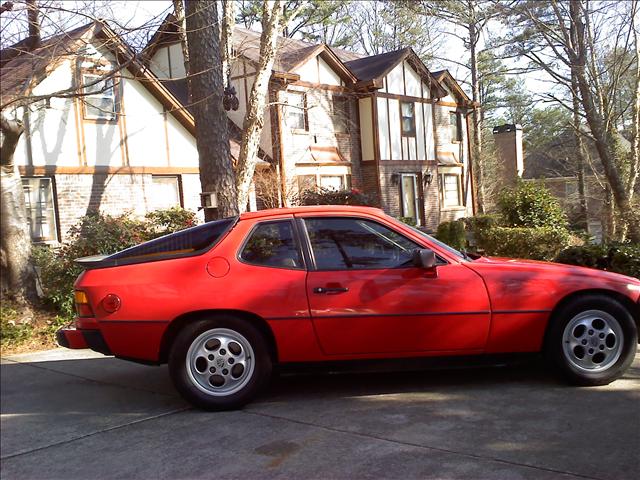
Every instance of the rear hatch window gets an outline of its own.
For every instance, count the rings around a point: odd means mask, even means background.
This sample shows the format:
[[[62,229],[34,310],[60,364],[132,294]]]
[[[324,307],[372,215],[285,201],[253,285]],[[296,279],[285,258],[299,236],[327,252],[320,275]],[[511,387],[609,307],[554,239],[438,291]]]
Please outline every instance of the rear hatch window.
[[[236,217],[209,222],[145,242],[108,256],[83,257],[75,261],[86,268],[97,268],[160,260],[184,256],[198,255],[212,248],[237,221]]]

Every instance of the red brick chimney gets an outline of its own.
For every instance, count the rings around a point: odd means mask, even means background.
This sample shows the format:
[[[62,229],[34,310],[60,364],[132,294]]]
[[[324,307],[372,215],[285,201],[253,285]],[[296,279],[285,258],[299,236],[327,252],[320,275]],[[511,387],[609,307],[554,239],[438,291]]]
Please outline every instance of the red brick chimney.
[[[498,174],[502,182],[506,185],[515,185],[518,178],[522,176],[524,169],[522,132],[522,126],[517,124],[504,124],[493,128],[493,132],[496,148],[498,160]]]

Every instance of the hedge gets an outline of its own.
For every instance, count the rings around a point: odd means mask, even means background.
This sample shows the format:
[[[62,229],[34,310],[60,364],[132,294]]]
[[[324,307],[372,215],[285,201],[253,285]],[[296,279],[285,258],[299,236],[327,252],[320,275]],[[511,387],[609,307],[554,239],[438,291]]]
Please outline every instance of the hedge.
[[[634,243],[629,243],[625,244],[613,244],[608,246],[600,245],[588,245],[577,247],[571,247],[561,251],[555,259],[556,262],[568,264],[602,269],[623,274],[640,279],[640,244]]]
[[[570,245],[571,235],[565,230],[546,227],[532,228],[495,226],[485,231],[476,239],[478,248],[484,251],[486,255],[551,261],[556,258],[559,252]]]

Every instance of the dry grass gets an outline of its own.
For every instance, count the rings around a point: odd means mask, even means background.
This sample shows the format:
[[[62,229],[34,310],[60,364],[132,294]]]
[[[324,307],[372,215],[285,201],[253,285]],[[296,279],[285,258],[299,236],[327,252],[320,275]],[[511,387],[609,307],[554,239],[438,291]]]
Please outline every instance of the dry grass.
[[[41,309],[30,310],[4,300],[0,308],[0,354],[5,355],[23,353],[56,348],[55,335],[56,330],[68,322],[54,313]]]

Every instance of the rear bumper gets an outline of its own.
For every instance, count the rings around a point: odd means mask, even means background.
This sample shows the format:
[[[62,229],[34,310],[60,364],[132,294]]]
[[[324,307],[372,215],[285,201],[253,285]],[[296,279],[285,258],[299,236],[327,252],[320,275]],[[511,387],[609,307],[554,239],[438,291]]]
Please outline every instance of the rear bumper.
[[[79,329],[72,327],[66,327],[56,331],[56,340],[59,345],[66,348],[75,349],[84,349],[88,348],[97,352],[107,355],[112,355],[112,353],[105,341],[102,334],[99,330]]]

